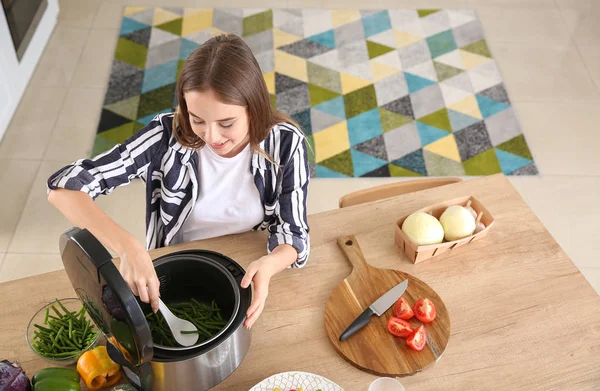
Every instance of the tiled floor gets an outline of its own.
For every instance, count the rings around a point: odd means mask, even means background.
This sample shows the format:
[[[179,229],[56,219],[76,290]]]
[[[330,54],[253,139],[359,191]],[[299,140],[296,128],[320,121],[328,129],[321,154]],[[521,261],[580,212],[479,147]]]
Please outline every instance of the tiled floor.
[[[492,51],[499,65],[542,176],[536,177],[512,178],[512,182],[559,243],[600,293],[600,231],[595,227],[600,215],[600,165],[597,152],[600,138],[596,116],[600,108],[600,23],[600,0],[331,0],[327,6],[334,8],[393,8],[470,7],[478,10]],[[0,193],[0,282],[61,268],[58,252],[58,238],[71,224],[47,203],[44,180],[60,166],[72,160],[89,154],[108,77],[124,5],[205,7],[222,6],[221,0],[60,0],[61,11],[57,27],[18,110],[0,145],[0,182],[11,188]],[[142,241],[144,236],[143,188],[141,183],[136,183],[98,200],[103,209]],[[337,207],[337,198],[350,191],[375,185],[393,179],[312,180],[308,212],[313,213]],[[322,0],[231,0],[226,4],[231,7],[285,7],[306,8],[323,6]]]

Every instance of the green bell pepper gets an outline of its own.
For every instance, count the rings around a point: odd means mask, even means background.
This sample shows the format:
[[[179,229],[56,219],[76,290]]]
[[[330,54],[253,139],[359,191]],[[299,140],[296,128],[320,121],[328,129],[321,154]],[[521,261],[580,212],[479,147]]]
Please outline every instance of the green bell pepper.
[[[32,386],[39,382],[46,379],[67,379],[79,383],[81,379],[80,375],[76,370],[67,368],[46,368],[39,371],[33,376],[32,381]]]
[[[67,378],[56,377],[58,378],[46,378],[38,381],[33,387],[33,391],[82,391],[79,383]]]

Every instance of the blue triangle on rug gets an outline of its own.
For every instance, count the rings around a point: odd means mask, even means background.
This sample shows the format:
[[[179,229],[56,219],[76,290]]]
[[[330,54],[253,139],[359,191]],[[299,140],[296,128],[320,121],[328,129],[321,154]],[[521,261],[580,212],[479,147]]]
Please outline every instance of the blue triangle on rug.
[[[446,131],[417,121],[417,127],[421,141],[422,146],[425,146],[438,140],[449,135],[450,133]]]
[[[353,149],[351,149],[351,153],[353,165],[353,169],[355,177],[358,177],[375,170],[383,166],[388,164],[388,162],[383,160],[361,152]]]
[[[142,94],[176,82],[178,61],[174,60],[145,70],[142,88]]]
[[[484,118],[487,118],[495,114],[505,110],[510,107],[510,106],[503,102],[500,102],[481,95],[475,95],[481,112]]]
[[[194,50],[200,46],[198,43],[189,40],[182,37],[181,41],[180,56],[179,55],[180,60],[185,60]]]
[[[423,153],[423,149],[419,149],[403,157],[392,162],[394,165],[399,166],[426,176],[428,175],[424,158]]]
[[[131,19],[126,17],[124,17],[122,22],[120,31],[119,35],[121,36],[129,34],[138,30],[140,30],[149,27],[149,26],[145,24]]]
[[[340,118],[345,119],[345,107],[344,103],[343,96],[340,96],[335,98],[321,103],[312,107],[315,109],[326,113]]]
[[[448,115],[452,128],[454,132],[461,130],[473,124],[481,121],[482,120],[477,118],[455,111],[448,108]]]
[[[406,72],[404,74],[408,86],[409,92],[411,94],[432,85],[437,83],[437,82]]]
[[[315,168],[316,168],[316,177],[325,178],[349,178],[348,176],[332,170],[326,167],[317,164]]]
[[[306,39],[320,44],[327,47],[334,49],[336,48],[335,38],[334,31],[332,30],[328,30],[328,31],[308,37]]]
[[[502,169],[503,173],[507,175],[533,162],[528,159],[522,157],[499,149],[495,148],[496,155]]]

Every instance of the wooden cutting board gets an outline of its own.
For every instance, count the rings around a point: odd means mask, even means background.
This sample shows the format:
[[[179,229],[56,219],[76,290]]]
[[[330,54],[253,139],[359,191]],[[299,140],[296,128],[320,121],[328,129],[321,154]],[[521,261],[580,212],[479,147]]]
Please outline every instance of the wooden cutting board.
[[[327,302],[325,313],[325,326],[329,337],[335,349],[349,362],[360,369],[379,376],[391,376],[395,377],[411,375],[421,371],[437,361],[442,355],[448,343],[450,332],[450,318],[445,305],[437,293],[424,282],[407,273],[395,270],[380,269],[367,265],[355,236],[346,236],[338,239],[338,245],[353,267],[352,273],[334,289]],[[437,317],[433,322],[424,324],[427,334],[427,346],[419,353],[406,346],[405,339],[392,336],[387,330],[386,325],[389,318],[393,315],[392,307],[380,317],[373,316],[369,324],[342,343],[338,337],[366,308],[382,295],[405,279],[409,280],[407,290],[402,296],[412,306],[418,299],[427,298],[433,301],[437,311]],[[420,323],[414,316],[409,322],[416,328]]]

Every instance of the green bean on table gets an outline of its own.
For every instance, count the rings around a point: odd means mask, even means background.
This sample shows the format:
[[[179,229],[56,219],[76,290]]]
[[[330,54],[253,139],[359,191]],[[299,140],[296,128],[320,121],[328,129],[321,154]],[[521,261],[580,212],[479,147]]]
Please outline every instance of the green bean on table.
[[[78,311],[69,311],[57,298],[54,304],[47,308],[45,313],[43,325],[36,324],[32,325],[35,327],[32,346],[35,351],[42,356],[50,358],[66,358],[78,354],[91,344],[98,335],[90,321],[84,317],[86,311],[84,306]]]
[[[181,334],[199,334],[198,344],[212,337],[216,334],[225,326],[225,322],[222,317],[217,303],[213,300],[211,305],[201,303],[195,299],[191,299],[191,301],[174,304],[167,304],[167,306],[176,317],[189,321],[196,326],[197,331],[182,331]],[[146,315],[152,334],[153,342],[164,346],[173,347],[181,346],[175,340],[172,333],[163,316],[159,313],[150,313]]]

